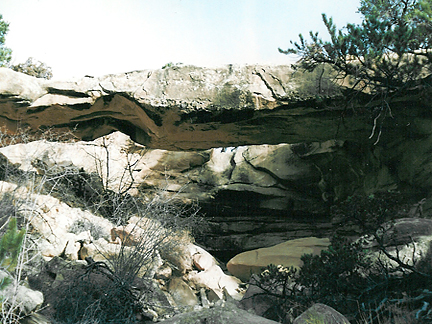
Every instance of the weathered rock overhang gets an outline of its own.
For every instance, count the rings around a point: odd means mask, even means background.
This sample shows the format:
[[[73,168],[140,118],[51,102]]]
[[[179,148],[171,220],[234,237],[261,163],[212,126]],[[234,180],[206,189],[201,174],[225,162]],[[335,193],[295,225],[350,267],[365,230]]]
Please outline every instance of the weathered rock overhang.
[[[345,108],[341,97],[318,97],[302,90],[302,78],[287,66],[277,66],[273,67],[253,66],[238,67],[228,66],[218,69],[206,69],[188,66],[177,66],[162,70],[134,72],[97,78],[88,77],[72,82],[47,81],[33,78],[4,68],[0,69],[0,122],[11,130],[21,127],[29,127],[33,132],[41,128],[76,129],[75,135],[85,140],[91,140],[117,130],[130,135],[134,140],[151,148],[174,150],[194,150],[243,145],[291,143],[323,141],[337,137],[356,140],[366,135],[364,124],[359,125],[359,117],[351,118],[347,112],[341,128],[341,114]]]

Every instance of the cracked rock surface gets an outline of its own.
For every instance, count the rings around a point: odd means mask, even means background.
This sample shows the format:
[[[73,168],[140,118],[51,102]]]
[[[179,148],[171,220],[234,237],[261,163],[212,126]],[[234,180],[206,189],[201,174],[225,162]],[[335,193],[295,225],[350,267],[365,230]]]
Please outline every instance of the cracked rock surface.
[[[173,66],[165,69],[137,71],[99,77],[86,77],[72,81],[57,81],[38,79],[0,67],[0,122],[12,130],[18,124],[36,131],[39,127],[76,128],[76,135],[82,139],[91,140],[117,130],[131,136],[133,140],[152,148],[176,150],[204,149],[239,145],[293,143],[306,139],[313,140],[326,139],[337,130],[333,122],[334,112],[323,113],[314,107],[315,95],[302,89],[302,73],[294,73],[289,66],[240,66],[229,65],[218,68],[202,68],[191,66]],[[306,117],[311,127],[307,130],[300,126],[306,122]]]

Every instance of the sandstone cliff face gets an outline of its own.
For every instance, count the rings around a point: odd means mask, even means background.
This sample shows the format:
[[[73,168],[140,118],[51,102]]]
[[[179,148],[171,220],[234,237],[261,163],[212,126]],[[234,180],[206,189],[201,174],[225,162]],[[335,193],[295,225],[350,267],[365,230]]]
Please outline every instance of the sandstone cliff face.
[[[239,67],[231,65],[217,69],[208,69],[189,66],[177,66],[158,70],[133,72],[96,78],[88,77],[71,82],[48,81],[29,77],[5,68],[0,68],[0,121],[12,129],[18,124],[36,129],[40,127],[77,127],[77,135],[88,141],[117,130],[124,132],[140,143],[152,148],[183,150],[257,144],[273,144],[323,140],[331,139],[337,131],[337,124],[333,121],[339,115],[333,111],[323,112],[314,98],[315,94],[305,88],[301,74],[295,73],[287,66],[249,66]]]
[[[432,119],[429,114],[430,102],[427,96],[407,96],[392,106],[392,117],[378,121],[376,131],[372,133],[374,115],[355,113],[363,108],[350,109],[338,94],[320,95],[306,83],[303,75],[285,66],[228,66],[217,69],[207,69],[188,66],[176,66],[160,70],[134,72],[97,78],[91,77],[65,82],[40,80],[2,68],[0,72],[0,123],[10,129],[29,126],[33,131],[43,126],[63,129],[76,127],[75,135],[87,141],[117,130],[129,135],[136,143],[137,149],[143,152],[143,169],[148,173],[141,178],[142,190],[150,192],[169,183],[168,190],[174,193],[181,189],[181,196],[186,200],[197,199],[210,222],[210,230],[202,239],[212,252],[222,248],[233,253],[280,243],[286,240],[308,236],[328,237],[334,228],[327,210],[332,203],[355,193],[372,193],[378,190],[395,189],[419,199],[429,197],[432,186],[432,161],[429,153],[432,148]],[[429,200],[424,205],[424,212],[428,213]]]

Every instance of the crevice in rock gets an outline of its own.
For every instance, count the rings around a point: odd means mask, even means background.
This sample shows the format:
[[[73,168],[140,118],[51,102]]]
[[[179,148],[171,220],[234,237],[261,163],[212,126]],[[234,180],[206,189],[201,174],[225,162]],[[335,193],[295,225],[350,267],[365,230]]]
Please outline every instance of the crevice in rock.
[[[12,102],[15,106],[22,107],[26,107],[30,105],[31,103],[31,101],[18,97],[15,95],[10,95],[0,94],[0,103],[5,103]]]
[[[77,104],[64,104],[58,105],[57,103],[57,106],[62,107],[67,107],[77,111],[82,111],[90,109],[92,105],[89,103],[81,103]],[[40,106],[32,107],[28,107],[27,112],[30,116],[30,114],[35,114],[43,112],[48,109],[52,109],[54,105],[42,105]]]
[[[235,152],[232,152],[232,155],[230,160],[230,164],[232,168],[229,170],[228,175],[227,177],[229,182],[231,181],[232,177],[232,175],[236,166],[235,157]]]
[[[70,119],[72,123],[73,122],[76,122],[89,121],[93,119],[104,118],[114,118],[114,116],[121,116],[121,114],[120,112],[110,111],[96,111],[89,114],[83,115],[78,116]]]
[[[277,99],[277,100],[281,99],[271,86],[264,77],[260,71],[255,70],[255,74],[262,80],[266,87],[272,94],[273,98]]]
[[[97,105],[98,101],[102,100],[103,101],[103,105],[106,106],[110,105],[111,103],[117,96],[123,98],[128,101],[129,101],[134,104],[139,108],[143,110],[146,115],[153,121],[156,126],[161,127],[163,124],[163,115],[160,113],[156,113],[150,109],[149,108],[150,106],[142,103],[130,94],[125,92],[117,92],[119,93],[115,93],[103,96],[97,99],[95,103],[92,105]],[[113,107],[113,111],[115,108],[117,107]]]
[[[286,94],[287,92],[287,91],[282,82],[280,78],[277,77],[273,74],[269,72],[268,74],[275,80],[276,80],[284,91]]]
[[[255,109],[251,108],[245,108],[240,110],[230,109],[215,109],[213,110],[207,110],[193,111],[186,113],[180,115],[180,120],[175,122],[174,125],[178,126],[181,124],[186,122],[200,124],[215,122],[219,122],[222,124],[234,123],[246,120],[252,119],[255,115]]]
[[[62,95],[73,98],[89,98],[92,96],[87,93],[83,92],[79,92],[72,89],[62,89],[51,87],[47,87],[47,90],[49,94],[53,94]]]
[[[242,151],[242,156],[245,162],[255,170],[259,172],[262,172],[266,174],[271,176],[280,186],[277,186],[281,189],[287,189],[293,186],[290,186],[291,182],[289,180],[283,179],[279,177],[275,174],[269,170],[265,168],[257,166],[254,165],[251,161],[246,158],[245,153],[247,151],[243,152]]]

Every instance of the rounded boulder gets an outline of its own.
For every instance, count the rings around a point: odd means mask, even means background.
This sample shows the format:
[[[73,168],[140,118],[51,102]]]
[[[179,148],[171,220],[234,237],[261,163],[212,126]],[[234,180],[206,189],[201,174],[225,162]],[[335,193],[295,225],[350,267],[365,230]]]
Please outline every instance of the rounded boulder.
[[[248,281],[251,275],[260,273],[263,268],[271,264],[278,265],[282,265],[286,267],[290,267],[292,266],[298,268],[302,265],[301,256],[304,254],[318,254],[323,250],[327,249],[330,244],[330,240],[327,238],[308,237],[287,241],[271,247],[257,249],[240,253],[230,260],[227,265],[228,270],[231,274],[245,282]]]

